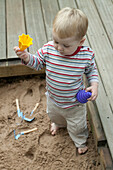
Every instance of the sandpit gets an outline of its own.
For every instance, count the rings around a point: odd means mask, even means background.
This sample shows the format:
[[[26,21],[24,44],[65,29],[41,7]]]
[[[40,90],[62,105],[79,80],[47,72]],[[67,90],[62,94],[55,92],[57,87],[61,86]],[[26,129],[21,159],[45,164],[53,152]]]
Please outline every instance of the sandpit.
[[[93,136],[90,127],[89,123],[88,121],[89,133],[88,143],[89,151],[84,155],[76,155],[76,149],[66,129],[60,129],[56,136],[51,136],[49,129],[50,129],[50,121],[46,113],[46,98],[45,94],[46,90],[45,88],[46,84],[45,81],[45,77],[33,76],[29,76],[31,77],[1,79],[0,82],[0,170],[61,170],[102,170],[99,161],[99,157],[95,147]],[[16,102],[15,101],[18,97],[20,109],[24,114],[29,115],[32,110],[37,102],[39,103],[39,106],[34,113],[35,118],[32,122],[28,122],[24,120],[20,120],[17,114]],[[36,126],[37,130],[27,134],[21,135],[19,139],[15,140],[14,135],[14,128],[16,133],[17,134],[26,130],[35,128]]]

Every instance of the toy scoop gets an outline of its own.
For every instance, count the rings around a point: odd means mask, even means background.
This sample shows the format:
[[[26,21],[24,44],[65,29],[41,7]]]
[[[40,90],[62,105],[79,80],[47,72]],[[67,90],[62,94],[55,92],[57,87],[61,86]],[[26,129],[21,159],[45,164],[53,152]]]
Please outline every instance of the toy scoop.
[[[89,101],[87,99],[91,97],[92,93],[90,92],[85,92],[85,90],[79,90],[76,96],[77,100],[81,103],[85,103]]]
[[[18,39],[19,43],[19,47],[21,51],[23,51],[31,45],[33,44],[32,40],[34,40],[28,35],[23,34],[19,36],[19,41]]]
[[[35,119],[34,115],[33,114],[35,110],[36,110],[39,105],[39,103],[36,103],[35,107],[34,108],[31,112],[29,116],[24,116],[24,120],[28,121],[29,122],[30,122]]]

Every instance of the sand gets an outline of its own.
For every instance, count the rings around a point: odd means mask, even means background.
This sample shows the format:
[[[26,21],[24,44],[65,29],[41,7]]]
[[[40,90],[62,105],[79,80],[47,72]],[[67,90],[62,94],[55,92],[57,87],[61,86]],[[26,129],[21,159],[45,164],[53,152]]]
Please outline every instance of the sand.
[[[16,78],[0,79],[0,170],[61,170],[100,170],[101,168],[99,161],[99,157],[97,151],[96,152],[93,136],[88,122],[89,132],[88,144],[89,150],[85,155],[76,155],[76,149],[71,139],[70,138],[66,129],[60,129],[56,136],[51,136],[49,129],[50,129],[50,121],[46,113],[45,78],[37,76],[28,76],[26,77]],[[37,102],[39,103],[39,106],[34,113],[35,119],[31,122],[27,122],[18,117],[17,113],[16,102],[17,97],[19,101],[20,110],[28,117]],[[14,137],[14,130],[15,128],[16,135],[21,132],[27,130],[31,129],[37,127],[37,131],[22,135],[16,140]]]

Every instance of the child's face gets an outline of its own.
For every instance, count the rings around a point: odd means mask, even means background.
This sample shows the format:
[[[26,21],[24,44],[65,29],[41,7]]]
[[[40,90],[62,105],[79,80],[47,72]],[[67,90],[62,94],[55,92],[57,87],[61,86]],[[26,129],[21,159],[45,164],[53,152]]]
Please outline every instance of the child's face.
[[[60,52],[61,55],[71,55],[75,52],[79,45],[80,46],[81,45],[81,41],[79,41],[75,40],[75,36],[62,39],[59,38],[55,32],[53,32],[53,36],[54,46],[56,50]]]

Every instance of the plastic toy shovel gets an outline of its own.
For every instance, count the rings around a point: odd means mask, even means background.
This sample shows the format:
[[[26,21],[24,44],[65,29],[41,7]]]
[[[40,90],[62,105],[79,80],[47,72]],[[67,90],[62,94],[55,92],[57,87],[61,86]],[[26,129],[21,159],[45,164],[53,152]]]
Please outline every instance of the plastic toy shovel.
[[[20,125],[24,117],[23,114],[24,113],[20,111],[18,99],[16,99],[17,112],[18,116],[16,119],[16,124],[19,125]]]
[[[22,135],[30,133],[37,130],[37,128],[32,128],[34,129],[31,129],[21,132],[16,135],[15,130],[14,131],[14,136],[16,140]]]
[[[23,112],[20,111],[18,99],[16,99],[17,112],[18,116],[19,117],[23,118]]]
[[[25,116],[24,114],[24,120],[25,120],[29,122],[33,121],[35,118],[33,114],[35,110],[36,110],[39,105],[39,103],[36,103],[36,104],[33,110],[32,110],[30,115],[29,116]]]

